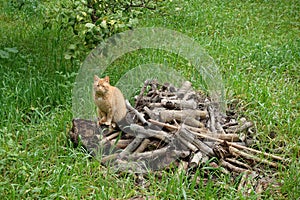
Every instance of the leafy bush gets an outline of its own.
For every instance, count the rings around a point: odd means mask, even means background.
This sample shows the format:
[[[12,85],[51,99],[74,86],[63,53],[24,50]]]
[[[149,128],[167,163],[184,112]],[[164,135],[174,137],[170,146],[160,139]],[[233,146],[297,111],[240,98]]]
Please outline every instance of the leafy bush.
[[[80,1],[72,0],[60,2],[59,5],[49,9],[47,15],[48,17],[45,23],[45,28],[52,26],[57,26],[62,30],[66,30],[70,29],[74,35],[75,43],[71,44],[65,54],[65,59],[78,59],[80,55],[88,50],[93,48],[102,41],[116,33],[130,29],[137,24],[139,16],[146,10],[155,10],[162,1],[152,0],[119,0],[115,1],[107,0],[82,0]]]

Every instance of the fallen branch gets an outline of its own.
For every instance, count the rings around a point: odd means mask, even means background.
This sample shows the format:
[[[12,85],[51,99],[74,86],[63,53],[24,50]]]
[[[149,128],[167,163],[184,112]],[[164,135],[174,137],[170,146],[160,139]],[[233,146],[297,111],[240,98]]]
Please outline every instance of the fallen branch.
[[[221,166],[228,168],[229,170],[234,171],[238,173],[240,173],[248,171],[248,169],[244,169],[233,165],[228,162],[227,162],[224,160],[222,158],[220,162]]]
[[[256,156],[246,153],[242,151],[240,151],[237,149],[231,146],[230,145],[229,150],[233,155],[237,156],[241,156],[247,159],[256,161],[257,162],[266,164],[273,167],[278,168],[278,167],[277,163],[272,162],[265,159],[260,158]]]
[[[135,153],[140,153],[144,151],[147,147],[150,142],[150,140],[148,139],[144,139],[142,143],[140,145],[134,152]]]
[[[125,102],[127,109],[130,109],[128,110],[133,111],[138,118],[143,124],[145,126],[149,125],[148,123],[142,115],[142,114],[137,111],[137,110],[132,107],[128,100],[125,101]]]
[[[119,155],[119,157],[118,155],[119,159],[121,159],[133,152],[141,143],[143,140],[143,138],[137,136]]]

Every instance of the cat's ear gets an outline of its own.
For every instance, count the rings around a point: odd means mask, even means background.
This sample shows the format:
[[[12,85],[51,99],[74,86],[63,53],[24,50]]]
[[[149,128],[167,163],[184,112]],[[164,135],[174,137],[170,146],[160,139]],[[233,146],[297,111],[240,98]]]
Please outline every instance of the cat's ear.
[[[96,75],[94,75],[94,81],[98,81],[100,78]]]
[[[104,80],[108,83],[109,83],[109,76],[105,76]]]

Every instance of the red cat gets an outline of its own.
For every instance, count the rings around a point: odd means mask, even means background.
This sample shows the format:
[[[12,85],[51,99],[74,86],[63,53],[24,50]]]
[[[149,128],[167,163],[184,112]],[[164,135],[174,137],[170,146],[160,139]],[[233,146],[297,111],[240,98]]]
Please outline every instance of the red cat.
[[[120,122],[123,118],[125,118],[127,110],[126,108],[124,96],[118,88],[110,85],[109,81],[109,77],[107,76],[104,78],[99,78],[96,74],[94,77],[94,85],[93,83],[94,91],[94,100],[96,107],[97,105],[97,109],[99,120],[99,124],[112,125],[112,123],[116,123]]]

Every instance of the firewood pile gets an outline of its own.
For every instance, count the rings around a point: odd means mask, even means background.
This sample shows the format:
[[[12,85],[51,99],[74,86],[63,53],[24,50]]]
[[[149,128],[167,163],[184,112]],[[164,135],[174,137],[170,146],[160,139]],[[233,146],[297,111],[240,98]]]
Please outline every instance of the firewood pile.
[[[80,143],[92,155],[99,159],[103,165],[109,166],[120,171],[126,171],[133,173],[146,173],[166,169],[171,166],[177,165],[187,172],[202,166],[208,166],[221,169],[225,173],[243,174],[239,187],[243,187],[247,176],[253,177],[258,176],[261,166],[276,169],[285,160],[281,157],[263,152],[249,147],[253,142],[253,136],[255,132],[254,124],[246,119],[237,117],[233,111],[228,111],[226,115],[221,113],[218,103],[211,101],[209,97],[199,92],[194,91],[190,82],[185,81],[179,89],[168,83],[160,84],[154,80],[146,80],[139,94],[135,98],[135,103],[134,107],[126,99],[126,105],[128,110],[126,118],[118,124],[117,128],[110,128],[104,125],[99,126],[96,121],[80,119],[74,119],[72,128],[70,132],[70,137],[76,147]],[[262,183],[257,186],[257,190],[263,190]]]

